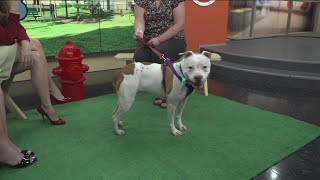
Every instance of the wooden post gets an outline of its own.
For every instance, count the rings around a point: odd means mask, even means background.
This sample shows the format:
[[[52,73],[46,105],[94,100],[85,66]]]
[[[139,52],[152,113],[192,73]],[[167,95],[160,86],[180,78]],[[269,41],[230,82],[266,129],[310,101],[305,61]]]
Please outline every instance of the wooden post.
[[[65,0],[65,4],[66,14],[66,18],[68,18],[68,9],[67,0]]]

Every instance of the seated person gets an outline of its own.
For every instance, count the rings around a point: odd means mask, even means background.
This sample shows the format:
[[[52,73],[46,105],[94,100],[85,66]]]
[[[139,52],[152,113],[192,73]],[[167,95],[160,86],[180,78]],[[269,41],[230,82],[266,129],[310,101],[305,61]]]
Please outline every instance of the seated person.
[[[21,25],[19,21],[19,10],[18,5],[19,1],[0,1],[0,69],[0,81],[1,85],[6,80],[16,74],[30,69],[32,81],[40,97],[41,103],[37,109],[40,114],[47,117],[52,125],[61,125],[65,124],[65,121],[57,116],[53,108],[50,100],[50,96],[59,103],[69,102],[71,98],[65,98],[49,77],[47,63],[40,44],[38,40],[30,40],[26,33],[25,29]],[[9,139],[7,130],[6,119],[6,115],[4,103],[4,97],[2,89],[0,87],[0,164],[4,164],[11,167],[20,168],[34,164],[37,160],[35,153],[27,150],[22,150],[18,147]]]
[[[27,70],[31,70],[31,80],[36,89],[41,101],[40,105],[37,109],[40,114],[47,117],[52,125],[60,125],[65,124],[65,121],[59,118],[56,114],[51,104],[50,97],[58,103],[62,103],[70,101],[70,98],[65,98],[63,96],[50,77],[48,73],[48,68],[45,56],[43,50],[39,41],[32,39],[30,40],[25,30],[19,21],[18,2],[16,1],[3,1],[7,3],[2,3],[2,6],[8,6],[2,9],[10,9],[8,15],[3,16],[7,18],[2,18],[0,38],[0,46],[7,46],[11,45],[16,44],[17,48],[17,52],[15,57],[10,64],[13,64],[11,75],[14,75],[23,72]]]

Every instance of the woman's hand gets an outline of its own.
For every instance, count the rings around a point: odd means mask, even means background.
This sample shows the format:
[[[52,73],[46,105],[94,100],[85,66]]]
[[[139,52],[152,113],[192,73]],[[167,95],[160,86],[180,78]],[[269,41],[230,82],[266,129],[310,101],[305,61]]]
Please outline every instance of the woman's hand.
[[[24,40],[24,41],[21,42],[21,57],[19,61],[19,62],[23,64],[27,67],[29,67],[33,64],[32,53],[31,49],[30,45],[31,46],[29,41]]]
[[[160,44],[161,43],[158,37],[154,37],[156,38],[151,38],[153,39],[149,40],[147,44],[151,46],[156,46]]]
[[[142,39],[144,35],[143,31],[139,30],[135,32],[134,38],[136,39],[137,36],[141,37]]]

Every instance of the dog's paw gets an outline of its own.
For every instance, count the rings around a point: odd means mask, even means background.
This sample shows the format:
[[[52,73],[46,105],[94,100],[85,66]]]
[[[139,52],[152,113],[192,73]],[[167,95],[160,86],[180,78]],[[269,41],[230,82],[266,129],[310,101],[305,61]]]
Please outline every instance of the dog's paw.
[[[182,125],[179,126],[179,130],[182,131],[187,131],[187,127],[186,126],[182,124]]]
[[[116,133],[117,135],[121,136],[125,134],[125,131],[121,130],[117,130]]]
[[[123,121],[119,121],[118,125],[121,126],[123,126]]]
[[[178,130],[176,130],[172,131],[172,132],[174,136],[178,136],[182,135],[182,132]]]

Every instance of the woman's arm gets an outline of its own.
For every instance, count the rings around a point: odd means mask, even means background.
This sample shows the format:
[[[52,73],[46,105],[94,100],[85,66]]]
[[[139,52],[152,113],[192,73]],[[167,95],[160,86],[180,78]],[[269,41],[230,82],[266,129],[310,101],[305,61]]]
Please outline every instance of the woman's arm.
[[[10,13],[8,20],[8,24],[4,26],[5,25],[0,25],[0,45],[11,45],[15,43],[16,38],[18,34],[18,30],[17,25],[19,22],[19,15]]]
[[[9,10],[11,14],[15,14],[19,15],[19,18],[17,22],[17,26],[16,29],[18,30],[16,38],[16,39],[20,44],[20,42],[25,40],[30,42],[30,40],[26,32],[25,28],[21,25],[20,20],[19,3],[21,2],[17,1],[7,1],[7,5],[8,3]]]
[[[158,39],[160,42],[160,43],[165,41],[175,36],[184,29],[185,19],[185,4],[184,2],[180,2],[177,7],[173,9],[174,24],[168,30],[158,37]]]
[[[135,35],[139,35],[139,36],[143,37],[143,36],[145,29],[144,11],[144,10],[145,9],[140,6],[136,4],[135,7],[135,21],[134,25]]]
[[[30,41],[28,35],[27,37],[26,31],[20,23],[20,18],[18,4],[20,2],[16,1],[9,1],[5,2],[7,3],[10,13],[8,19],[8,24],[4,25],[0,25],[0,45],[11,45],[15,43],[16,41],[20,42],[24,40]]]
[[[25,29],[20,23],[19,21],[18,26],[18,33],[16,38],[18,42],[25,41],[23,40],[28,41],[30,42],[30,38],[29,38]]]

